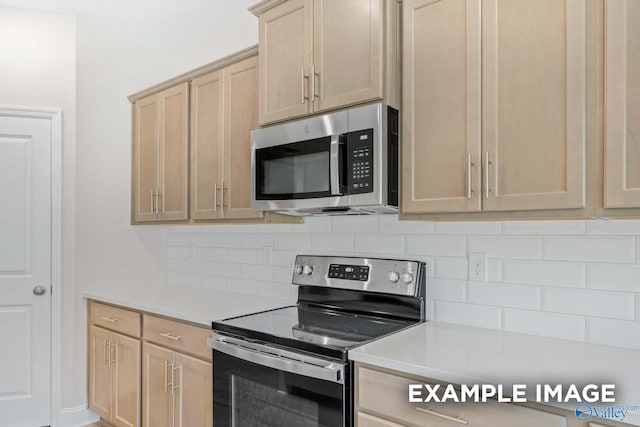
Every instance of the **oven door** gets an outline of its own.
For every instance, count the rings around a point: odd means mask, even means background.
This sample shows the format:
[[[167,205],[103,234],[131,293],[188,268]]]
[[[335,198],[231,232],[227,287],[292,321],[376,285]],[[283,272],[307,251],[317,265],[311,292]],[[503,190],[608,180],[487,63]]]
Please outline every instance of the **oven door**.
[[[218,336],[209,340],[209,344],[213,349],[214,383],[214,423],[216,427],[278,427],[285,426],[308,427],[342,427],[350,425],[350,410],[346,384],[350,383],[347,363],[334,362],[224,336]]]

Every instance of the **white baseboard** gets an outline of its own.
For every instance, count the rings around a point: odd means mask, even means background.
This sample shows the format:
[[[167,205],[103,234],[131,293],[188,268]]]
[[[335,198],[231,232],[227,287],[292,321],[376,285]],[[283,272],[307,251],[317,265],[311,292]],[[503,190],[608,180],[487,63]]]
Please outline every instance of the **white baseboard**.
[[[82,427],[98,421],[99,417],[96,413],[86,407],[86,405],[79,405],[79,406],[68,408],[64,408],[60,411],[57,422],[57,427]]]

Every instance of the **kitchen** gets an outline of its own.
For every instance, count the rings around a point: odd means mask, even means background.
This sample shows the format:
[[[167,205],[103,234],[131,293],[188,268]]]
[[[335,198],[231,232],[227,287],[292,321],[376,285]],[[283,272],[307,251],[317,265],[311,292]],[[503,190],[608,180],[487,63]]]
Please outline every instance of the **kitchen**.
[[[349,359],[362,364],[357,377],[378,389],[393,384],[405,393],[387,401],[362,389],[356,411],[364,415],[354,425],[456,425],[438,415],[462,417],[472,425],[513,425],[506,421],[481,424],[459,408],[431,406],[426,416],[408,404],[405,378],[460,384],[478,381],[494,383],[615,380],[627,405],[640,405],[637,359],[640,339],[640,225],[638,221],[637,160],[633,136],[638,124],[637,74],[639,33],[629,23],[640,14],[634,0],[517,2],[510,8],[500,1],[367,1],[326,18],[321,7],[348,8],[329,1],[205,2],[119,4],[104,6],[55,1],[0,1],[1,97],[3,106],[62,108],[62,119],[48,111],[63,135],[53,188],[53,270],[51,300],[51,396],[43,420],[18,424],[3,407],[0,425],[86,425],[97,420],[96,406],[91,403],[88,337],[91,321],[88,298],[133,318],[133,329],[118,330],[106,320],[97,327],[109,337],[124,336],[140,354],[131,376],[138,377],[133,396],[123,399],[125,409],[133,411],[134,421],[101,414],[115,425],[147,425],[151,413],[173,418],[167,425],[201,425],[173,419],[182,411],[172,390],[164,404],[146,404],[144,348],[164,348],[175,362],[182,354],[211,367],[211,352],[202,338],[198,349],[176,349],[188,339],[174,330],[158,332],[184,339],[147,340],[146,327],[193,326],[196,335],[214,321],[294,304],[300,291],[292,282],[297,255],[379,258],[423,261],[426,323],[349,352]],[[401,115],[400,220],[396,214],[293,217],[250,210],[250,164],[231,168],[226,149],[193,158],[199,141],[192,127],[195,81],[206,92],[220,88],[219,104],[195,105],[219,112],[221,126],[205,120],[198,131],[212,133],[222,146],[239,137],[246,145],[228,144],[246,158],[250,150],[247,122],[280,123],[379,102],[394,105]],[[166,157],[183,165],[182,174],[194,173],[194,162],[203,159],[203,180],[218,181],[202,199],[203,211],[194,210],[193,184],[180,194],[178,209],[161,209],[172,205],[152,182],[136,200],[135,126],[139,101],[183,84],[181,107],[189,110],[181,128],[189,149]],[[576,407],[531,404],[525,408],[500,405],[491,414],[519,420],[519,425],[574,425]],[[4,306],[3,338],[24,343],[5,356],[6,367],[20,362],[28,349],[15,322],[21,316]],[[301,55],[262,64],[263,23],[302,16],[269,33],[278,41],[268,54],[303,51]],[[267,96],[260,89],[281,84],[294,85],[291,93],[255,109]],[[144,202],[151,223],[132,226],[134,200]],[[25,382],[3,369],[4,394],[9,396]],[[364,3],[377,33],[354,18]],[[224,97],[236,88],[247,101],[244,108]],[[3,252],[3,272],[18,270],[8,252]],[[369,88],[343,97],[329,95],[356,85]],[[318,46],[319,34],[342,34]],[[639,425],[638,414],[628,414],[623,422]],[[618,425],[614,421],[599,419],[590,425]],[[360,34],[372,36],[364,52]],[[246,136],[226,132],[237,125]],[[355,78],[329,80],[331,73]],[[276,67],[277,73],[260,74],[268,66]],[[97,319],[119,317],[104,312]],[[291,101],[290,110],[276,104]],[[229,182],[245,187],[236,192]],[[280,13],[288,6],[297,13]]]

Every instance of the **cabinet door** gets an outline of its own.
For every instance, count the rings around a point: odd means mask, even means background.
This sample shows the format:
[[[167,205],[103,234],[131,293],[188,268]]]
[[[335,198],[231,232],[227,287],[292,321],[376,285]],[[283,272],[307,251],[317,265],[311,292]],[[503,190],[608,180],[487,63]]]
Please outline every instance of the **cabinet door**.
[[[640,25],[640,3],[636,0],[607,0],[606,4],[605,65],[606,69],[605,96],[605,131],[605,208],[619,208],[640,207]]]
[[[404,3],[403,66],[403,109],[402,196],[401,207],[403,213],[452,212],[479,211],[481,207],[480,128],[480,0],[409,0]]]
[[[309,89],[312,43],[312,0],[289,0],[261,14],[259,18],[259,47],[260,73],[259,88],[260,92],[259,119],[261,124],[278,121],[293,117],[304,115],[310,112]]]
[[[175,427],[210,427],[212,424],[213,410],[212,383],[213,376],[212,367],[212,363],[203,361],[180,353],[176,353],[175,358],[175,383],[176,391],[175,396],[176,400],[175,407]]]
[[[384,25],[383,0],[315,0],[313,18],[313,65],[312,74],[313,83],[311,96],[314,102],[314,111],[320,111],[376,99],[381,99],[383,95],[383,62],[384,56],[383,29]]]
[[[191,219],[218,219],[222,214],[220,195],[222,183],[223,99],[222,71],[214,71],[206,75],[195,79],[191,83],[191,107],[190,114],[191,128],[190,141],[191,163]],[[257,109],[257,100],[254,100],[255,104],[254,109]],[[254,88],[257,94],[257,89],[254,84]]]
[[[224,192],[221,203],[224,207],[224,214],[225,218],[245,219],[262,217],[263,213],[251,210],[251,131],[258,128],[257,118],[258,78],[258,62],[257,57],[251,57],[228,67],[224,70],[225,116],[224,137]]]
[[[112,399],[112,377],[110,359],[110,332],[101,328],[94,326],[90,326],[89,331],[89,388],[88,392],[89,396],[89,407],[102,417],[105,421],[111,421]]]
[[[174,393],[173,385],[171,380],[173,371],[174,353],[171,351],[155,345],[144,342],[143,345],[143,374],[142,379],[143,389],[142,398],[143,402],[142,407],[143,411],[142,424],[145,427],[172,427],[173,423]]]
[[[158,96],[160,131],[159,147],[160,175],[158,202],[160,220],[187,220],[188,214],[188,83],[186,82],[161,92]]]
[[[158,186],[158,101],[157,95],[152,95],[136,102],[133,107],[133,154],[132,199],[133,218],[134,222],[152,221],[156,220],[156,193]]]
[[[483,166],[486,170],[483,209],[490,211],[578,208],[585,206],[585,19],[585,2],[581,0],[484,0],[482,8],[482,51],[483,145],[484,151]]]
[[[113,387],[113,413],[112,422],[115,426],[128,427],[136,427],[140,425],[140,381],[141,377],[140,368],[141,364],[140,341],[117,333],[111,333],[111,339],[112,371],[113,377],[112,381]]]

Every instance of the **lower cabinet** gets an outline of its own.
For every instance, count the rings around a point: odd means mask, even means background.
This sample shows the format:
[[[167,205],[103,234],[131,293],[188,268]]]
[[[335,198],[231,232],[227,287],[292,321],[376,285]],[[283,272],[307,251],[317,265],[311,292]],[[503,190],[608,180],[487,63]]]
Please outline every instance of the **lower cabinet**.
[[[95,411],[106,421],[116,426],[135,427],[139,426],[140,352],[140,341],[136,339],[92,325],[90,329],[89,388],[89,407]]]
[[[145,342],[143,348],[143,427],[210,427],[212,423],[212,363],[170,350],[151,343]]]

